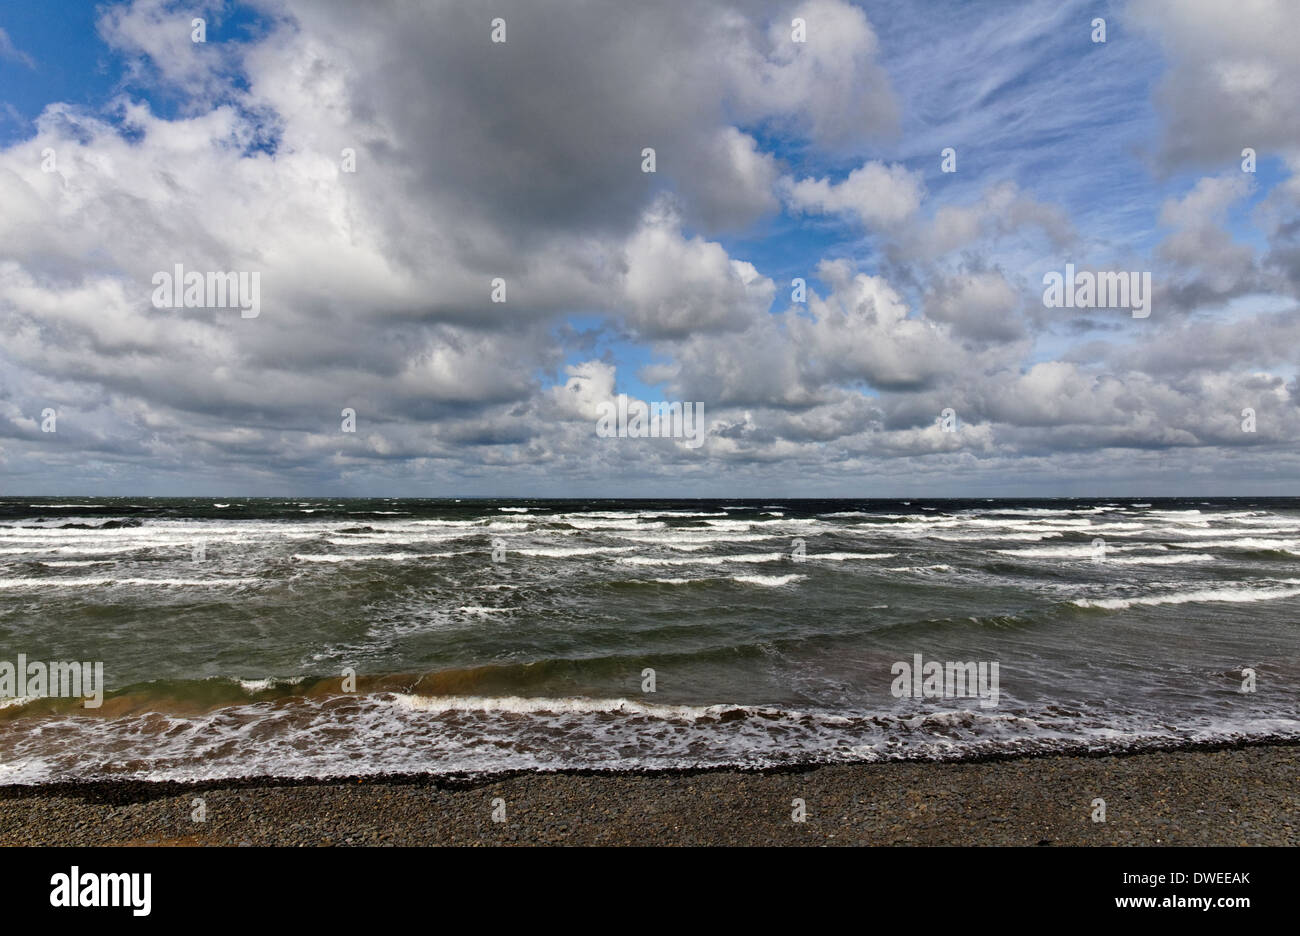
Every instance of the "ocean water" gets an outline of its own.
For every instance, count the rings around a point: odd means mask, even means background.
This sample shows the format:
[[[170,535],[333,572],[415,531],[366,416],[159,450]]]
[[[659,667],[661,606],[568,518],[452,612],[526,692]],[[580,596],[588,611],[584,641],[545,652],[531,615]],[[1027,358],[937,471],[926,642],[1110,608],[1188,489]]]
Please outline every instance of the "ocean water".
[[[1300,737],[1300,499],[660,501],[9,498],[0,498],[0,661],[102,661],[107,692],[96,710],[75,699],[0,697],[0,784],[80,778],[192,779],[249,776],[343,776],[393,773],[478,774],[514,769],[623,769],[957,758],[988,754],[1171,747],[1209,741]],[[896,693],[894,665],[923,661],[997,663],[997,706],[969,697],[915,697]],[[1243,669],[1254,671],[1254,691],[1243,691]]]

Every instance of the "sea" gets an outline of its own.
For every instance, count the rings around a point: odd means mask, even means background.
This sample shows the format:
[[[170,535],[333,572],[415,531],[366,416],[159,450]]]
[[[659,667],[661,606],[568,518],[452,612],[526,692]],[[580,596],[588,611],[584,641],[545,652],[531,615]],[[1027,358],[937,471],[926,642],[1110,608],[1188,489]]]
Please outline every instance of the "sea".
[[[0,702],[0,785],[109,778],[153,781],[269,777],[320,778],[410,774],[473,777],[518,770],[652,770],[975,758],[1060,752],[1104,752],[1300,738],[1300,498],[874,500],[638,500],[0,497],[0,666],[15,675]],[[16,667],[25,662],[102,664],[103,702],[29,692]],[[950,676],[921,681],[932,665],[996,679],[996,692],[978,695]]]

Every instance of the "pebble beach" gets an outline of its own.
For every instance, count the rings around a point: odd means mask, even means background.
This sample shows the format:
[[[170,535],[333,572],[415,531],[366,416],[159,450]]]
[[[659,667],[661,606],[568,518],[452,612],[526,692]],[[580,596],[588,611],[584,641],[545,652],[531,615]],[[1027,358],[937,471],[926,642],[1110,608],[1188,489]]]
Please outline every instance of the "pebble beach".
[[[633,774],[576,772],[526,773],[477,780],[424,777],[355,778],[345,781],[242,780],[191,784],[115,781],[0,787],[0,845],[263,846],[578,845],[582,846],[945,845],[1109,846],[1300,845],[1300,745],[1255,745],[1100,756],[1051,756],[948,763],[900,762],[758,771],[722,770]],[[1094,821],[1095,799],[1106,801],[1105,822]],[[796,800],[803,800],[804,820],[795,821]]]

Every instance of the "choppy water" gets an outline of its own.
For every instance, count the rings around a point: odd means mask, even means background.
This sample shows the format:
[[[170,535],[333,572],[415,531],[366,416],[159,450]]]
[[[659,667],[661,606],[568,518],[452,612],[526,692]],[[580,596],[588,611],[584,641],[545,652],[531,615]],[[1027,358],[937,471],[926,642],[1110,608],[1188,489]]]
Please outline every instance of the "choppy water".
[[[1285,499],[954,501],[553,501],[90,499],[0,498],[0,660],[102,661],[109,692],[97,711],[70,700],[0,698],[0,784],[110,776],[169,779],[255,775],[322,776],[397,772],[472,773],[518,768],[635,768],[973,756],[989,752],[1127,748],[1226,739],[1300,738],[1300,501]],[[918,653],[926,660],[998,662],[1000,695],[996,709],[969,699],[895,698],[891,666]],[[1242,692],[1243,667],[1256,671],[1256,692]],[[346,668],[357,672],[356,691],[343,692]],[[643,692],[646,669],[653,669],[656,692]]]

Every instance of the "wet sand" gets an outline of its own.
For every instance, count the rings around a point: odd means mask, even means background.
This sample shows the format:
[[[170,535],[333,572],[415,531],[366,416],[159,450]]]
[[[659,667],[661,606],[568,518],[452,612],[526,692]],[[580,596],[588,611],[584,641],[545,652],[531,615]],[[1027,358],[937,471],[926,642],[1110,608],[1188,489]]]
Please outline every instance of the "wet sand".
[[[527,773],[474,781],[408,777],[321,782],[255,780],[183,784],[124,781],[0,788],[0,845],[467,845],[1300,845],[1300,745],[1258,746],[1098,756],[1053,756],[955,763],[888,763],[755,772],[731,770],[647,774]],[[1105,822],[1093,822],[1096,798],[1105,799]],[[805,821],[794,821],[795,799],[804,800]],[[195,821],[196,799],[202,799],[204,822]]]

